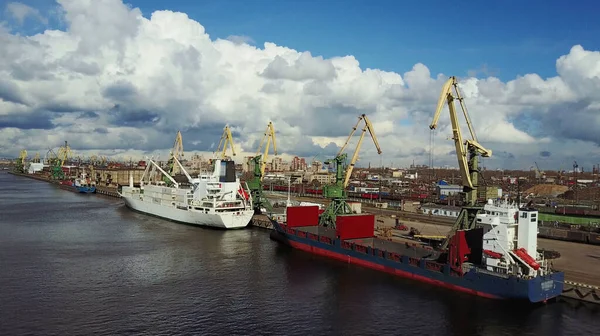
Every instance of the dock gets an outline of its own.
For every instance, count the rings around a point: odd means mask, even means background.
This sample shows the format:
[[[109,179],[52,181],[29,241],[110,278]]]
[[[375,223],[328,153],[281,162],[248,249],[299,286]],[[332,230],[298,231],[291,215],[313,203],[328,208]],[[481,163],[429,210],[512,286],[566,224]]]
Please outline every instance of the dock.
[[[117,198],[121,198],[120,194],[118,192],[117,188],[111,187],[96,186],[96,194],[102,195],[105,196]]]
[[[570,299],[581,301],[585,303],[600,304],[600,287],[569,281],[564,281],[564,288],[561,297],[565,298]]]

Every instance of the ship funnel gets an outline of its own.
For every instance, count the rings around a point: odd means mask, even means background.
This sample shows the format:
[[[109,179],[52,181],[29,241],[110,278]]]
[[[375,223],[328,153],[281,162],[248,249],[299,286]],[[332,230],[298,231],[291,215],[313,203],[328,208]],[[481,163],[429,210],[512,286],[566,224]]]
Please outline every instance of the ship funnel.
[[[133,176],[131,171],[129,171],[129,185],[132,189],[134,187]]]

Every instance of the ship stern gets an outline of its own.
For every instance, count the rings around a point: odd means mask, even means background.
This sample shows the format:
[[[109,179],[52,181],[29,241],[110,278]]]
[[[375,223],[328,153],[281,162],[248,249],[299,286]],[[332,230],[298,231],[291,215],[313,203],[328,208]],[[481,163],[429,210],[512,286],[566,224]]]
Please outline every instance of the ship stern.
[[[555,272],[543,276],[539,276],[528,281],[528,295],[529,301],[534,303],[543,302],[557,298],[562,294],[564,286],[564,272]]]

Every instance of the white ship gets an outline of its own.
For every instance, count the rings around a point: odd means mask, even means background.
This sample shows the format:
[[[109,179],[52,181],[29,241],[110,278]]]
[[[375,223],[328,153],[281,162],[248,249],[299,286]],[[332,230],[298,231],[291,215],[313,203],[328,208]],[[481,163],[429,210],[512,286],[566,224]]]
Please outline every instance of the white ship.
[[[130,177],[129,186],[123,186],[120,195],[124,200],[127,207],[140,212],[183,223],[227,229],[242,228],[248,226],[254,213],[248,185],[243,186],[235,174],[234,161],[214,160],[214,171],[210,174],[203,174],[193,179],[175,157],[175,162],[188,180],[184,182],[178,182],[151,159],[148,163],[140,182],[140,187],[134,187],[132,175]],[[163,181],[150,182],[152,173],[157,169],[170,181],[169,185]],[[148,184],[144,183],[147,177]]]

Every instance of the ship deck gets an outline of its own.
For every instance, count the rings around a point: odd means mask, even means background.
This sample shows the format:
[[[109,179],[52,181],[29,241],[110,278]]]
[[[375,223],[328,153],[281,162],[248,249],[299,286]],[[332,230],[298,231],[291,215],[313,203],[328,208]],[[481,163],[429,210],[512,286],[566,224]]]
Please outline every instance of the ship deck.
[[[404,243],[386,240],[378,238],[363,238],[359,239],[349,239],[345,241],[366,247],[369,247],[414,258],[424,258],[432,260],[436,260],[439,256],[441,254],[437,251],[420,247],[420,245],[408,242]],[[314,234],[320,236],[325,236],[331,239],[336,239],[336,230],[320,226],[304,226],[294,228],[301,231]]]
[[[321,236],[325,236],[331,239],[335,239],[336,237],[336,230],[331,228],[320,226],[305,226],[301,227],[296,227],[296,229],[300,230],[307,233],[310,233]]]
[[[345,240],[355,244],[373,248],[413,258],[423,258],[435,260],[439,257],[440,253],[437,251],[420,247],[420,245],[415,245],[407,242],[405,243],[390,241],[378,238],[364,238],[358,239]]]

